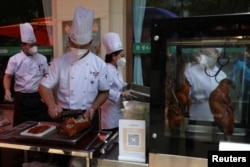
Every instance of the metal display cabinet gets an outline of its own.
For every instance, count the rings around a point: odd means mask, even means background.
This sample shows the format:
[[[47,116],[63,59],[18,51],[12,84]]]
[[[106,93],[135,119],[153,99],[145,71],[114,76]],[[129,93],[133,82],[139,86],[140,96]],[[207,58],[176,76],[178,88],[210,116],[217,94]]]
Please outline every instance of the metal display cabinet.
[[[241,143],[250,143],[249,128],[250,130],[250,114],[249,108],[250,88],[249,84],[250,76],[250,59],[249,55],[250,41],[250,14],[244,14],[225,15],[163,19],[153,20],[151,24],[151,84],[150,91],[151,95],[150,104],[150,130],[148,147],[149,149],[149,165],[156,165],[155,163],[159,157],[163,156],[162,161],[174,162],[177,164],[182,162],[193,161],[193,166],[197,166],[207,165],[207,155],[208,151],[218,151],[220,141],[224,141],[224,133],[220,131],[217,125],[214,121],[198,120],[192,119],[187,116],[184,116],[183,126],[176,125],[174,133],[169,125],[170,119],[168,116],[170,107],[170,96],[176,93],[177,88],[183,78],[185,69],[198,63],[201,48],[221,48],[221,55],[216,62],[220,70],[224,71],[228,78],[232,80],[236,86],[236,89],[229,88],[229,93],[232,103],[234,114],[234,131],[229,141]]]

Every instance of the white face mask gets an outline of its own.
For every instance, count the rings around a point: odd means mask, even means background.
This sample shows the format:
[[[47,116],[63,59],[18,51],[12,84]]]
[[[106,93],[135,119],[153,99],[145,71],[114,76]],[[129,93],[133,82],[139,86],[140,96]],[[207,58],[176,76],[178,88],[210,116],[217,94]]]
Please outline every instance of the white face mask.
[[[34,46],[28,49],[30,50],[28,51],[30,55],[31,54],[32,55],[38,53],[38,47],[36,46]]]
[[[124,66],[126,64],[126,60],[125,57],[121,57],[121,58],[117,60],[117,66]]]
[[[210,56],[206,55],[201,55],[200,62],[201,65],[205,67],[210,67],[215,65],[216,63],[216,59]]]
[[[71,51],[74,56],[78,59],[79,59],[89,51],[86,49],[79,49],[71,47]]]

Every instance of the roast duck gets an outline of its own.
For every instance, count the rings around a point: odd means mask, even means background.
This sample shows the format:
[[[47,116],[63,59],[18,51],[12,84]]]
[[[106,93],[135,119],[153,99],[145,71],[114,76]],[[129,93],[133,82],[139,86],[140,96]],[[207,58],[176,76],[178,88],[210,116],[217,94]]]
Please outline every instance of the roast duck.
[[[73,137],[80,132],[87,129],[91,127],[91,120],[87,117],[81,114],[77,118],[71,117],[65,117],[63,121],[59,126],[58,128],[58,132],[65,135],[69,138],[71,138]]]
[[[189,117],[189,109],[191,104],[191,100],[189,95],[190,87],[191,87],[189,83],[185,77],[184,77],[178,89],[174,92],[172,92],[173,95],[171,100],[170,101],[169,106],[168,117],[169,127],[172,131],[173,132],[175,131],[176,127],[182,127],[184,124],[184,117]]]
[[[184,77],[183,81],[181,82],[180,87],[176,92],[175,94],[178,101],[178,103],[181,109],[183,114],[185,117],[189,117],[189,110],[191,103],[191,99],[189,94],[191,86],[187,79]]]
[[[176,103],[170,103],[169,106],[167,118],[168,118],[168,124],[170,129],[172,133],[178,133],[177,128],[183,127],[184,123],[184,117],[182,112],[178,104]]]
[[[167,117],[168,124],[171,131],[171,132],[176,133],[178,128],[182,127],[184,124],[184,117],[189,117],[189,110],[191,103],[191,99],[189,94],[191,87],[190,83],[189,83],[184,74],[185,66],[185,61],[184,61],[181,56],[178,60],[177,65],[179,68],[171,67],[171,64],[167,64],[169,68],[167,70],[168,72],[166,78],[166,106],[167,106],[165,110]]]
[[[232,104],[231,99],[229,95],[229,91],[228,87],[231,86],[234,90],[236,87],[232,80],[231,80],[227,78],[222,80],[221,80],[219,84],[216,89],[211,92],[209,99],[209,103],[210,109],[214,117],[215,124],[216,124],[220,131],[221,131],[225,134],[224,135],[225,140],[229,140],[230,136],[232,135],[234,130],[234,126],[235,122],[234,121],[234,110]]]

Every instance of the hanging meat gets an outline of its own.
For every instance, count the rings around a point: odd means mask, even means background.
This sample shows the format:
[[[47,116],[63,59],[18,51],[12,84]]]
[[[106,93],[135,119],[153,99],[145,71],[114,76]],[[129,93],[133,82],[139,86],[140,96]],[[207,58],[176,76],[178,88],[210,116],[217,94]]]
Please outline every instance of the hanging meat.
[[[186,78],[185,76],[182,82],[181,82],[179,90],[176,91],[176,97],[178,101],[179,106],[182,112],[185,117],[189,117],[189,110],[191,103],[191,99],[189,94],[191,86],[187,79]]]
[[[215,123],[220,130],[224,133],[224,136],[225,140],[229,140],[231,135],[233,134],[234,128],[234,123],[235,125],[234,118],[234,111],[229,93],[229,86],[231,86],[234,90],[236,87],[233,81],[227,78],[225,79],[221,80],[219,84],[215,90],[211,92],[209,99],[209,103],[210,109],[214,117],[214,119]]]
[[[173,102],[174,103],[170,103],[169,108],[168,114],[167,118],[168,116],[168,121],[169,127],[172,133],[176,134],[178,132],[178,128],[183,127],[184,125],[184,117],[182,111],[179,106],[178,104]]]
[[[185,63],[182,57],[180,57],[177,62],[176,66],[175,66],[171,68],[172,63],[171,65],[170,63],[167,70],[168,74],[166,78],[166,103],[165,103],[167,107],[165,111],[167,115],[167,119],[169,127],[172,133],[177,133],[179,128],[183,127],[184,125],[184,117],[189,117],[189,110],[191,103],[191,99],[189,93],[191,86],[186,78],[184,74],[185,67]],[[177,69],[175,68],[178,67]]]

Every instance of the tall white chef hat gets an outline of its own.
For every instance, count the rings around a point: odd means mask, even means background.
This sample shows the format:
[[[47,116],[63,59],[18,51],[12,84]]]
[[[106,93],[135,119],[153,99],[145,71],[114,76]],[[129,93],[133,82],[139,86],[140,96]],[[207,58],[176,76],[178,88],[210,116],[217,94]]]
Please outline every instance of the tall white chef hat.
[[[28,44],[36,43],[36,38],[34,33],[33,28],[30,23],[23,23],[25,24],[20,24],[19,28],[20,26],[21,40],[23,43],[30,43]]]
[[[92,37],[94,13],[92,10],[87,10],[82,7],[76,7],[74,15],[69,36],[72,42],[73,42],[80,45],[84,45],[88,43],[92,40]]]
[[[220,54],[222,52],[222,48],[215,48]]]
[[[110,33],[106,33],[102,38],[102,41],[107,54],[110,54],[116,51],[123,50],[123,48],[120,38],[118,34],[113,32],[108,32]]]

